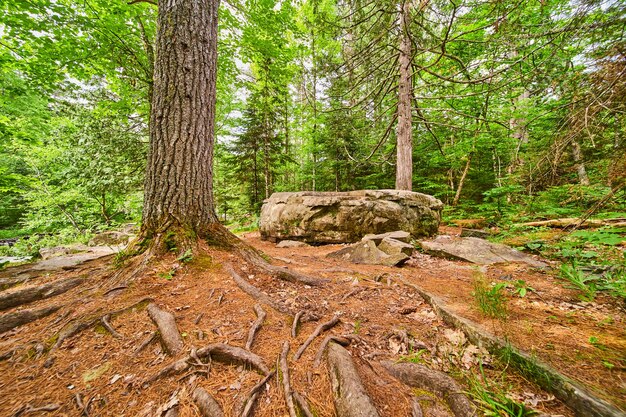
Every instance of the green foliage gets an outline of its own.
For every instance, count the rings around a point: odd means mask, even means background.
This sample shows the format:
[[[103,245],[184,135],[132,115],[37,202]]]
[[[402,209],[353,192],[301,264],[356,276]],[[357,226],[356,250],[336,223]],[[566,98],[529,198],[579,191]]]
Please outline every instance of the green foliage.
[[[482,275],[477,275],[474,279],[472,296],[474,297],[477,308],[487,317],[498,319],[505,319],[507,316],[507,310],[506,306],[507,300],[505,293],[506,283],[496,283],[489,286]]]
[[[529,291],[535,291],[534,288],[530,287],[524,280],[516,280],[513,284],[514,289],[514,293],[518,295],[520,298],[524,298]]]
[[[593,301],[598,291],[603,291],[626,302],[626,255],[620,264],[613,265],[601,274],[585,272],[574,259],[569,263],[562,263],[560,270],[560,277],[567,282],[566,287],[578,290],[580,293],[579,297],[585,301]]]

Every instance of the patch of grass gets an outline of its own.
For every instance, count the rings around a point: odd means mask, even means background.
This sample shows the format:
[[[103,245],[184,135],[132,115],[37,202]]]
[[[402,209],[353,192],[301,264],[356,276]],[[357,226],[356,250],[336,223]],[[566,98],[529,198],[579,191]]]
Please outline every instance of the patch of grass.
[[[539,413],[522,403],[509,398],[506,394],[506,390],[486,378],[481,364],[480,368],[482,379],[475,376],[471,377],[469,381],[470,389],[469,394],[478,405],[483,413],[485,417],[529,417],[538,415]]]
[[[587,274],[578,268],[575,262],[570,263],[572,264],[562,263],[560,270],[560,277],[568,282],[566,286],[568,288],[575,289],[580,292],[579,298],[584,301],[594,301],[597,289],[596,286],[596,282],[597,278]]]
[[[536,357],[533,356],[529,357],[523,356],[516,351],[510,344],[508,344],[495,352],[496,357],[507,366],[511,366],[517,370],[520,374],[528,380],[534,382],[545,389],[551,387],[554,382],[554,378],[552,374],[548,373],[538,362]]]
[[[409,353],[406,355],[401,355],[397,361],[398,362],[406,362],[419,364],[424,362],[423,358],[422,360],[422,355],[427,352],[429,352],[425,349],[420,349],[414,352],[412,347],[409,348]]]
[[[505,293],[506,283],[499,283],[488,285],[484,277],[481,275],[474,278],[472,297],[473,295],[477,307],[481,313],[487,317],[504,320],[507,316],[507,310],[506,306],[507,300]]]

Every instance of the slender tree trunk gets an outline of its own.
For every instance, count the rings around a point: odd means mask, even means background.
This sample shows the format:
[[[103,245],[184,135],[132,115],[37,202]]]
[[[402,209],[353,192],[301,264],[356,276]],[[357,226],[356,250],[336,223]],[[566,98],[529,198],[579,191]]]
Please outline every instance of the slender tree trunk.
[[[574,161],[576,165],[576,168],[580,184],[584,186],[590,185],[590,183],[586,170],[584,162],[582,158],[582,154],[580,145],[577,140],[573,139],[572,142],[572,152]]]
[[[145,239],[154,239],[159,251],[164,243],[176,243],[178,248],[185,248],[185,243],[197,237],[208,237],[219,222],[215,213],[212,182],[213,172],[214,129],[216,88],[217,50],[217,15],[219,0],[159,0],[153,96],[150,123],[150,145],[145,184],[142,235]]]
[[[460,179],[458,185],[454,199],[452,205],[455,206],[458,204],[464,184],[466,178],[470,167],[472,156],[471,152],[468,156],[466,164]]]
[[[311,34],[312,56],[312,63],[313,89],[312,93],[313,111],[313,116],[314,122],[312,134],[313,142],[313,148],[312,157],[313,161],[312,180],[312,190],[316,191],[317,162],[317,71],[315,55],[316,55],[315,30],[311,30]]]
[[[412,139],[411,98],[412,87],[411,70],[411,64],[412,48],[409,29],[410,7],[410,0],[404,0],[401,7],[400,24],[401,34],[399,63],[400,67],[398,105],[397,146],[396,184],[395,188],[401,190],[412,190],[412,150],[413,146]]]

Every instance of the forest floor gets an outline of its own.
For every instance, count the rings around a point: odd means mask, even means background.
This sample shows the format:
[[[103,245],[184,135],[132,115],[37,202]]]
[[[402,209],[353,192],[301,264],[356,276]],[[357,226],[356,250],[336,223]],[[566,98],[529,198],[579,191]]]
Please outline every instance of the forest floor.
[[[349,349],[365,388],[381,416],[411,416],[412,402],[417,399],[427,417],[452,415],[439,396],[403,385],[384,370],[380,360],[423,364],[453,376],[472,397],[506,402],[505,397],[487,394],[505,393],[508,397],[549,415],[574,416],[572,411],[481,348],[472,345],[461,332],[445,324],[415,290],[402,281],[411,282],[444,300],[449,308],[539,358],[618,407],[626,409],[626,312],[612,299],[599,296],[594,303],[580,303],[575,292],[564,288],[555,275],[518,264],[502,264],[480,268],[464,262],[444,260],[417,253],[401,268],[355,264],[325,257],[342,245],[282,249],[260,239],[258,233],[246,233],[242,239],[274,259],[274,264],[328,280],[322,287],[282,281],[259,270],[229,252],[206,247],[206,253],[183,263],[172,254],[150,263],[126,284],[115,281],[121,269],[110,255],[56,272],[40,273],[25,265],[0,271],[0,283],[22,276],[27,282],[8,288],[0,287],[0,299],[21,289],[84,277],[84,281],[61,294],[30,303],[7,308],[0,315],[0,322],[9,315],[55,307],[56,312],[0,334],[0,416],[15,416],[29,413],[56,416],[162,416],[176,402],[180,416],[200,416],[191,396],[196,387],[202,387],[215,398],[227,416],[238,415],[251,389],[264,377],[246,367],[213,363],[196,364],[176,375],[158,375],[164,367],[192,351],[217,342],[243,348],[256,315],[252,307],[259,303],[268,315],[249,349],[273,369],[286,341],[290,346],[288,365],[292,389],[303,396],[316,416],[336,416],[328,362],[315,360],[325,335],[345,336],[350,342]],[[534,289],[521,298],[511,290],[507,297],[507,319],[487,320],[477,310],[472,293],[477,274],[495,282],[523,280]],[[180,354],[171,357],[152,336],[157,329],[144,308],[150,301],[174,315],[185,345]],[[267,382],[258,399],[255,416],[289,416],[282,385],[283,372]],[[228,264],[249,283],[267,294],[283,312],[273,309],[240,289],[223,267]],[[293,355],[319,324],[337,315],[339,322],[315,339],[297,361]],[[292,337],[293,316],[299,311],[320,320],[300,323],[296,337]],[[105,315],[116,334],[106,330],[101,319]],[[461,229],[442,227],[442,233],[455,234]]]

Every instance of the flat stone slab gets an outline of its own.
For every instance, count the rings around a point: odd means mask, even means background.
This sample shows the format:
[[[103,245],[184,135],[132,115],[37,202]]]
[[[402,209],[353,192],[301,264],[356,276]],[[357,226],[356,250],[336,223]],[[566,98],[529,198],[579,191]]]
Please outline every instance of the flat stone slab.
[[[307,243],[299,241],[289,240],[282,240],[275,246],[278,248],[289,248],[306,247],[311,246],[307,244]]]
[[[424,240],[419,242],[423,250],[428,253],[433,255],[451,259],[457,259],[483,265],[507,262],[516,262],[525,263],[533,267],[544,268],[549,264],[537,260],[526,254],[503,244],[493,243],[486,240],[474,237],[454,237],[446,235],[441,235],[431,240]]]

